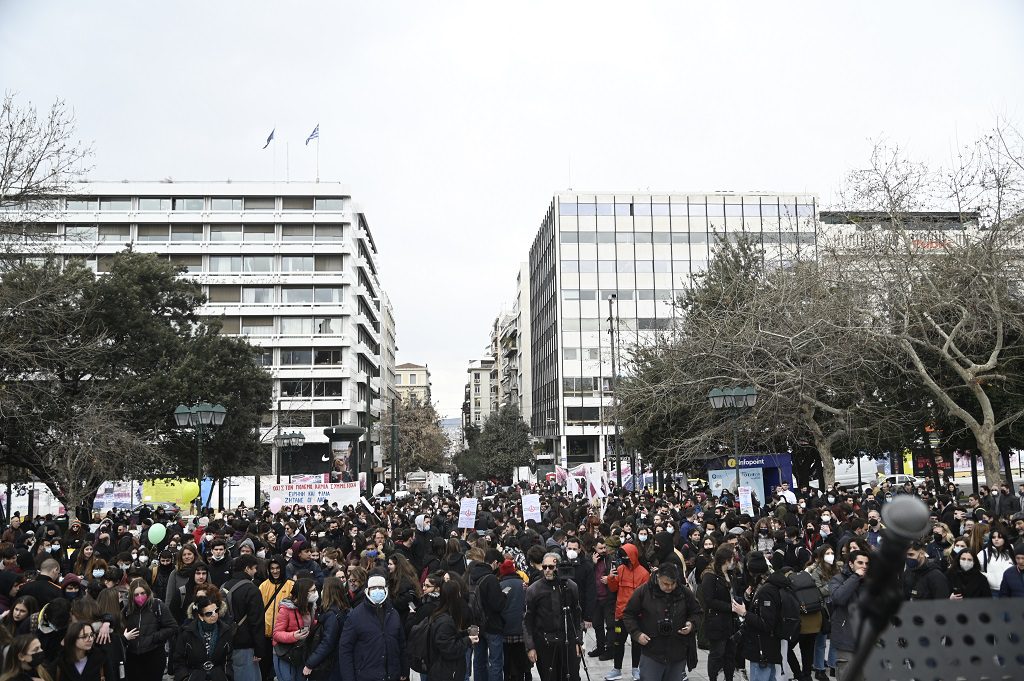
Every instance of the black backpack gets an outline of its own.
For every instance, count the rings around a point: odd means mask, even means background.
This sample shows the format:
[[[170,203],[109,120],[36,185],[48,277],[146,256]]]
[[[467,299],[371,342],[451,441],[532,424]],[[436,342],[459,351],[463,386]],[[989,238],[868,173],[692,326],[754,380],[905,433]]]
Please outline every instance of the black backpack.
[[[790,580],[796,597],[799,602],[801,614],[811,614],[819,612],[823,609],[823,599],[811,575],[804,571],[800,571],[791,575]]]
[[[779,618],[777,631],[780,639],[789,641],[798,637],[800,633],[800,602],[791,585],[787,582],[787,585],[779,588]]]
[[[432,618],[426,617],[411,628],[406,644],[406,648],[411,669],[422,674],[428,674]]]
[[[469,613],[471,621],[482,628],[485,626],[487,618],[479,594],[479,585],[489,575],[485,575],[474,582],[470,582],[468,599]]]

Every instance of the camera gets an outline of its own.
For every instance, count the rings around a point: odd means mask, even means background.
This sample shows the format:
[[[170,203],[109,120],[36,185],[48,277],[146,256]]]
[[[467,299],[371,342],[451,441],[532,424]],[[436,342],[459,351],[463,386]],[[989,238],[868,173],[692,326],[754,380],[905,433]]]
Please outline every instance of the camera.
[[[575,578],[575,567],[572,562],[564,559],[557,562],[556,572],[557,578],[561,581],[563,581]]]
[[[658,631],[659,636],[667,636],[673,634],[674,628],[672,620],[668,618],[664,618],[657,621]]]

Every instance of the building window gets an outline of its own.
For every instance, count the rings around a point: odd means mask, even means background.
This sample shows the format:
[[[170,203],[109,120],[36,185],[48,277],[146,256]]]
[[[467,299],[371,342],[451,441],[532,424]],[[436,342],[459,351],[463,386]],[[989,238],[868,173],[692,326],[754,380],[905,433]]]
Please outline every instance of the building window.
[[[192,197],[193,198],[172,198],[172,211],[202,211],[204,208],[204,199]]]
[[[259,348],[257,350],[256,361],[259,366],[273,366],[273,349]]]
[[[264,335],[272,335],[274,332],[274,321],[272,317],[258,317],[248,316],[242,318],[242,322],[241,331],[243,335],[257,336]]]
[[[173,225],[171,228],[171,241],[176,242],[190,242],[201,241],[203,238],[203,229],[202,225]]]
[[[168,241],[168,225],[138,225],[138,240],[141,242],[164,242]]]
[[[247,304],[269,304],[274,302],[274,289],[271,287],[244,287],[242,290],[242,301]]]
[[[208,299],[210,303],[237,303],[241,301],[240,289],[238,286],[224,285],[209,285]]]
[[[341,333],[341,319],[329,317],[317,317],[313,320],[316,335],[336,335]]]
[[[314,204],[312,197],[295,197],[287,196],[282,198],[282,206],[284,211],[309,211],[313,210]]]
[[[95,211],[98,209],[98,199],[66,199],[66,211],[80,212]]]
[[[247,273],[266,272],[274,272],[274,256],[265,255],[267,256],[245,256],[243,260],[243,271]]]
[[[268,225],[244,225],[243,242],[269,242],[275,240],[275,230],[274,226]]]
[[[282,256],[281,259],[282,264],[281,269],[282,272],[313,272],[314,256]]]
[[[138,200],[138,207],[139,211],[144,211],[165,212],[170,211],[171,206],[171,202],[169,198],[141,197]]]
[[[67,225],[65,228],[65,236],[67,241],[92,242],[96,241],[98,236],[98,227],[91,225]]]
[[[239,197],[215,197],[211,199],[211,207],[213,211],[224,212],[237,212],[242,210],[243,206],[242,199]]]
[[[311,366],[313,354],[311,349],[281,349],[281,366],[293,366],[297,365],[304,366]]]
[[[334,242],[343,240],[344,236],[344,229],[342,225],[316,225],[315,230],[316,240],[320,242]]]
[[[315,255],[315,271],[319,272],[328,271],[334,272],[343,270],[343,255]]]
[[[342,416],[343,412],[336,410],[317,410],[313,412],[313,425],[316,427],[331,427],[343,424]]]
[[[345,395],[343,380],[317,380],[314,384],[314,394],[318,397],[341,397]]]
[[[313,225],[282,225],[282,241],[289,242],[309,242],[313,240]]]
[[[308,287],[282,287],[282,303],[287,304],[311,304],[314,299],[313,286]]]
[[[242,259],[240,256],[209,256],[209,273],[237,273],[241,271]]]
[[[130,227],[127,225],[100,225],[98,231],[99,241],[107,241],[124,242],[130,240]]]
[[[344,299],[342,287],[323,287],[317,286],[314,290],[314,302],[321,303],[342,303]]]
[[[343,350],[339,348],[333,349],[316,349],[314,352],[314,364],[322,366],[335,365],[343,365]]]
[[[210,225],[210,240],[218,242],[237,242],[242,240],[242,225]]]
[[[311,397],[313,389],[312,381],[307,379],[301,379],[299,380],[282,380],[280,383],[280,397]]]
[[[412,385],[416,385],[417,381],[417,378],[416,374],[410,374],[409,379],[409,384]]]
[[[244,209],[247,211],[272,211],[275,207],[275,197],[244,197]]]
[[[316,211],[342,211],[344,206],[344,199],[340,198],[316,198],[314,204]]]
[[[313,328],[312,319],[308,317],[281,317],[280,327],[282,335],[303,335],[307,336],[312,334]]]
[[[131,199],[124,197],[110,197],[106,198],[100,198],[99,205],[101,211],[122,212],[127,212],[131,210]]]
[[[186,273],[197,273],[203,271],[202,260],[202,255],[186,255],[174,255],[170,256],[170,262],[175,265],[180,267],[184,267]]]
[[[399,374],[395,376],[395,384],[398,385],[402,385],[402,376],[403,375]]]

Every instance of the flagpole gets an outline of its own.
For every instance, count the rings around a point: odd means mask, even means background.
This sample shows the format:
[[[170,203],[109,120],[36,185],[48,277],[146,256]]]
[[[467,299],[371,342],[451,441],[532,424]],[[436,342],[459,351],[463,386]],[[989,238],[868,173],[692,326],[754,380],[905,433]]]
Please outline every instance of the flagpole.
[[[319,132],[316,139],[316,176],[315,180],[317,184],[319,181]]]

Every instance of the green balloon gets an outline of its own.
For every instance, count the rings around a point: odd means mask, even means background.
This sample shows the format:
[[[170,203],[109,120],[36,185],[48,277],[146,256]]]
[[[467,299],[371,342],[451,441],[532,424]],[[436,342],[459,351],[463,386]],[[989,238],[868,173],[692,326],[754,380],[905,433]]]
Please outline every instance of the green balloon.
[[[148,529],[148,538],[151,544],[156,545],[160,543],[166,536],[166,528],[163,524],[155,523]]]

